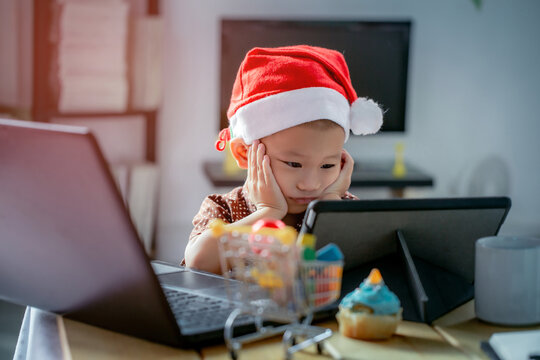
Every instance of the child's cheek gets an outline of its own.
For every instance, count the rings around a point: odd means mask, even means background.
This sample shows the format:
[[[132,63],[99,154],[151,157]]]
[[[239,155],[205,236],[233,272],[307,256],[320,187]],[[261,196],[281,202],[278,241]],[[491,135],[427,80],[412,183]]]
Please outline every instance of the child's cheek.
[[[282,164],[280,164],[276,161],[273,161],[271,158],[270,161],[270,167],[273,175],[276,180],[277,184],[281,186],[281,180],[283,177],[284,170],[282,166]]]
[[[338,167],[334,167],[331,172],[330,179],[329,183],[332,183],[336,181],[339,176],[341,168],[340,170]]]

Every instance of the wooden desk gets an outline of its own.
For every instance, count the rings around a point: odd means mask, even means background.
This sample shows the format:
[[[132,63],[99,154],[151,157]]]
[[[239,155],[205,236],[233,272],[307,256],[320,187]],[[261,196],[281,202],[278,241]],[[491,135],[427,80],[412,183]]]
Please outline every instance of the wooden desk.
[[[373,359],[416,359],[424,357],[438,359],[462,359],[464,354],[445,341],[443,337],[427,324],[417,323],[405,321],[400,324],[395,335],[387,341],[363,341],[351,339],[343,336],[338,332],[337,324],[334,320],[317,325],[331,328],[335,334],[325,342],[323,355],[318,355],[315,346],[297,353],[292,358],[296,360],[311,359],[360,359],[364,360]],[[283,358],[284,351],[279,339],[270,339],[263,342],[250,344],[241,350],[239,359],[249,359],[266,360]],[[202,349],[203,359],[220,360],[228,360],[227,348],[223,345]]]
[[[68,319],[61,318],[63,321],[64,336],[61,336],[66,344],[63,348],[65,354],[64,359],[71,359],[75,360],[84,359],[131,359],[168,359],[197,360],[201,359],[199,353],[194,350],[189,350],[179,349],[155,343],[103,329]]]
[[[351,187],[381,187],[390,188],[394,197],[403,197],[403,192],[406,187],[432,187],[434,182],[433,177],[412,165],[406,163],[407,172],[405,176],[401,177],[394,177],[392,174],[393,163],[391,161],[383,162],[375,162],[359,161],[355,163],[355,168],[351,178]],[[219,187],[234,187],[243,185],[246,175],[246,170],[241,170],[235,174],[230,175],[223,173],[222,163],[218,161],[207,161],[203,163],[204,173],[214,186]]]
[[[434,322],[433,326],[405,321],[400,324],[395,335],[391,339],[384,341],[361,341],[343,337],[337,330],[337,322],[329,321],[317,325],[327,327],[335,331],[334,335],[326,341],[323,355],[318,355],[314,346],[292,356],[294,360],[332,359],[416,359],[420,358],[435,359],[489,359],[480,348],[480,342],[488,339],[495,332],[539,329],[540,326],[524,328],[505,328],[484,323],[474,318],[474,306],[472,301]],[[72,359],[173,359],[229,359],[225,345],[211,346],[200,351],[176,349],[112,332],[70,320],[63,319],[65,334],[66,351],[70,352]],[[283,358],[283,350],[280,336],[248,344],[240,351],[240,359],[272,360]]]
[[[474,301],[470,301],[461,307],[434,322],[433,328],[443,336],[448,343],[464,352],[471,358],[478,359],[489,359],[480,347],[480,343],[489,339],[492,334],[499,332],[522,331],[540,329],[540,326],[516,327],[506,327],[490,324],[476,319],[474,315]]]

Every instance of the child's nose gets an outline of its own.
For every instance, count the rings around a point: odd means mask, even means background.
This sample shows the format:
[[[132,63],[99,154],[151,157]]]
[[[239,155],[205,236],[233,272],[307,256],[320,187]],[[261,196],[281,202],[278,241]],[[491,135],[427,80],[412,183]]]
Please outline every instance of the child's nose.
[[[297,184],[297,188],[302,191],[306,191],[306,192],[318,190],[320,186],[320,181],[318,177],[313,174],[306,174]]]

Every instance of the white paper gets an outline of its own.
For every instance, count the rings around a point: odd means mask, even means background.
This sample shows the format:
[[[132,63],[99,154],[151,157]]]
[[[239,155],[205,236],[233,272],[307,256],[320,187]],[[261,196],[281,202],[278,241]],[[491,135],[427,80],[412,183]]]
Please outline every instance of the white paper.
[[[502,360],[516,360],[520,359],[527,360],[530,354],[540,354],[540,330],[531,330],[529,331],[505,332],[493,334],[490,338],[489,343],[493,349]]]

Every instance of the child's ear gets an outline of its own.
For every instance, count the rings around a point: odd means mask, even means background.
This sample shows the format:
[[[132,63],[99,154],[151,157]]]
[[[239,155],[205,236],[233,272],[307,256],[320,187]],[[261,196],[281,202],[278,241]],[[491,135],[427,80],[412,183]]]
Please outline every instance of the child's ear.
[[[248,165],[248,152],[249,146],[245,144],[242,138],[235,138],[229,141],[230,150],[237,163],[239,167],[243,169],[247,169]]]

